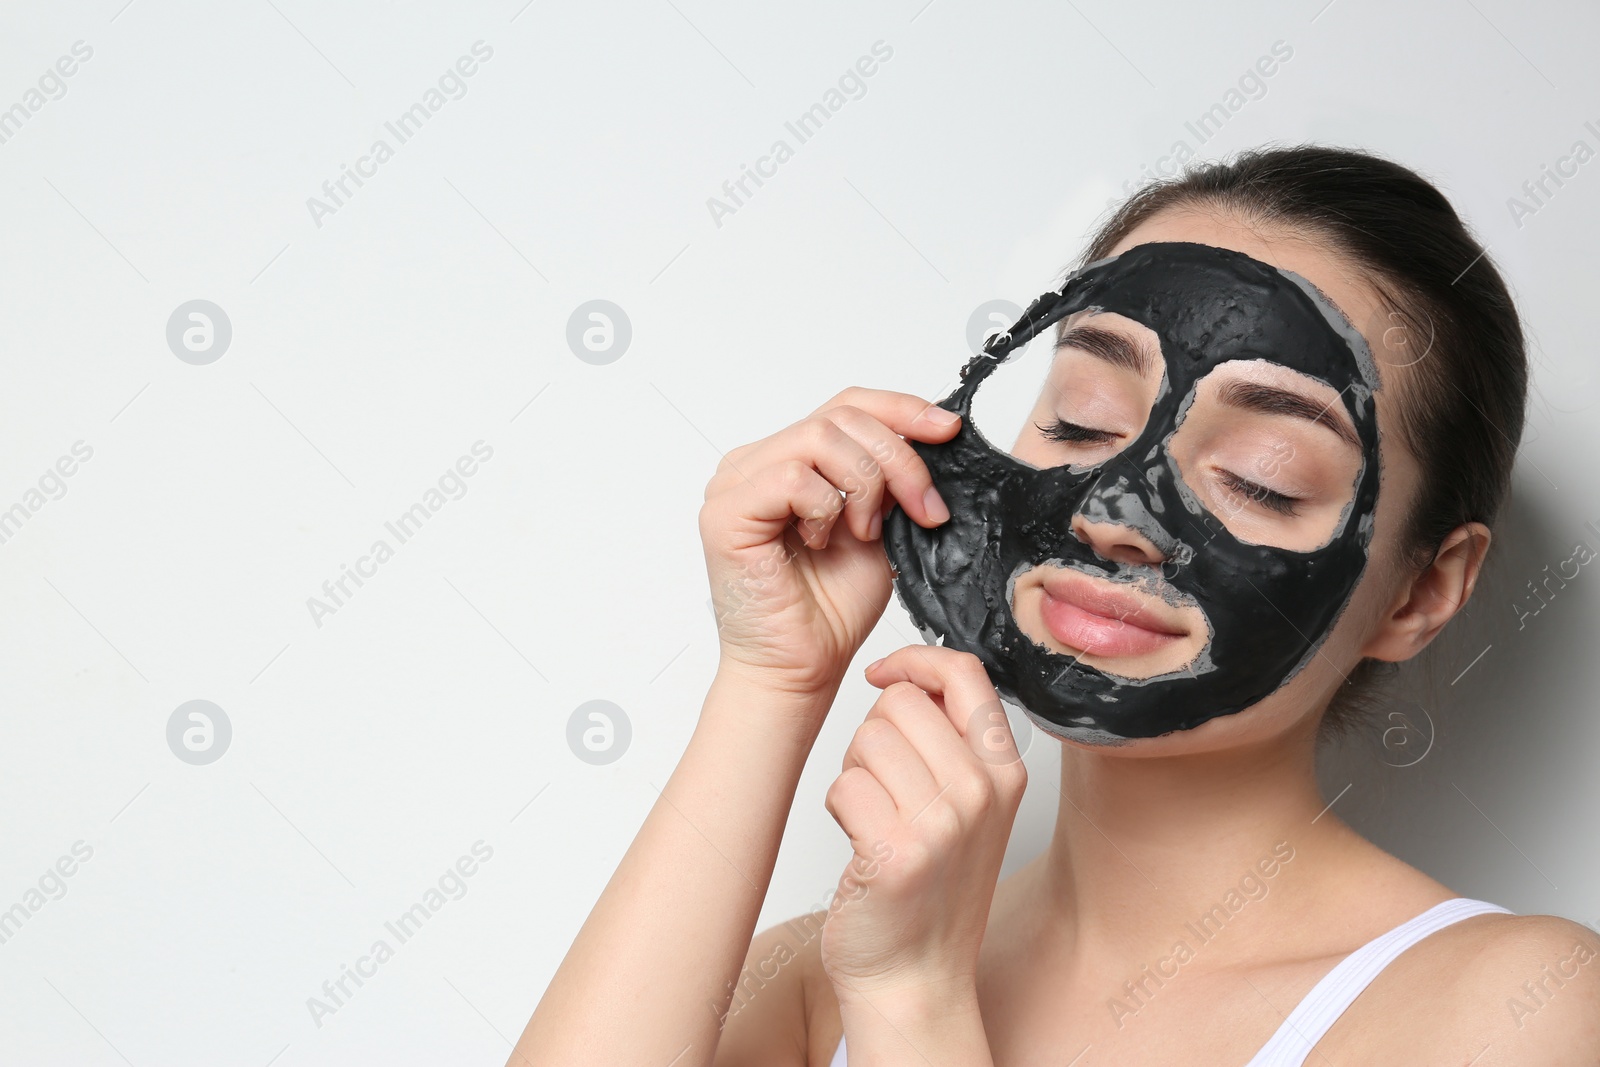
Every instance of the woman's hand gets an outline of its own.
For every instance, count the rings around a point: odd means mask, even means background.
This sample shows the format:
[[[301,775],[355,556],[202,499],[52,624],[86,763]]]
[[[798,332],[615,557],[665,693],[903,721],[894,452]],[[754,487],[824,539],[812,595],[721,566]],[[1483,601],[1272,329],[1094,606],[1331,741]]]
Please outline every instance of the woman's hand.
[[[971,654],[937,646],[910,646],[868,667],[867,680],[883,689],[846,752],[842,772],[827,792],[826,807],[849,836],[856,855],[840,881],[839,895],[824,926],[821,947],[823,964],[843,1005],[919,1004],[957,1008],[974,1002],[978,955],[1013,820],[1028,779],[1000,701],[980,662]]]
[[[886,605],[891,582],[888,562],[880,543],[882,519],[896,502],[917,522],[931,528],[949,517],[924,464],[902,437],[933,443],[949,439],[960,425],[958,417],[913,395],[850,387],[808,417],[771,436],[728,452],[707,486],[699,521],[718,623],[723,666],[753,674],[783,691],[810,694],[835,687]]]

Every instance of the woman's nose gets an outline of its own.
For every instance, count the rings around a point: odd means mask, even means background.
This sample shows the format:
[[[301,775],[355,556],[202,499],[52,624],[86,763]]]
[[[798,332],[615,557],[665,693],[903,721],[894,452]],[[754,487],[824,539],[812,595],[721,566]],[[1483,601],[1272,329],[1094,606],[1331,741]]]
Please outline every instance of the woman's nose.
[[[1131,526],[1118,522],[1090,520],[1080,512],[1073,516],[1070,526],[1073,535],[1094,550],[1097,555],[1112,562],[1154,565],[1162,563],[1167,557],[1150,539]]]

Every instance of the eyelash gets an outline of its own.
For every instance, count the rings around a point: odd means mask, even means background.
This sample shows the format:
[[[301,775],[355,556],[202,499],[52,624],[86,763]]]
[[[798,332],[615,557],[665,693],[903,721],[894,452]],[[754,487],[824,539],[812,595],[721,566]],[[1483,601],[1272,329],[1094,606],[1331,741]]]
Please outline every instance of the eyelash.
[[[1218,471],[1223,481],[1232,489],[1243,494],[1255,502],[1273,512],[1287,516],[1297,515],[1300,499],[1282,494],[1243,479],[1227,471]]]
[[[1105,444],[1115,439],[1116,435],[1106,431],[1092,429],[1058,419],[1049,424],[1035,424],[1040,433],[1049,440],[1082,444]]]
[[[1282,494],[1246,480],[1226,471],[1219,471],[1223,481],[1234,491],[1244,495],[1259,505],[1275,513],[1286,516],[1297,516],[1300,499]],[[1046,439],[1070,443],[1099,445],[1111,442],[1117,435],[1105,431],[1092,429],[1058,419],[1049,424],[1034,424]]]

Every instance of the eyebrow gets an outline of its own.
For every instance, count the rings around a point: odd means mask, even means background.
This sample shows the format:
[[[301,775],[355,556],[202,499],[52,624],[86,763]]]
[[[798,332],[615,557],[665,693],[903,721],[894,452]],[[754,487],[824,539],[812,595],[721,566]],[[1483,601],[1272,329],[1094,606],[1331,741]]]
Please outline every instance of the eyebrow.
[[[1130,370],[1144,377],[1154,376],[1154,359],[1146,347],[1120,332],[1085,324],[1072,327],[1059,337],[1054,346],[1056,353],[1065,348],[1078,348],[1112,365]]]
[[[1362,446],[1353,429],[1347,422],[1332,413],[1333,404],[1320,405],[1303,394],[1260,383],[1237,379],[1232,379],[1222,384],[1217,392],[1218,400],[1224,405],[1269,415],[1289,416],[1324,425],[1357,451],[1362,451]]]

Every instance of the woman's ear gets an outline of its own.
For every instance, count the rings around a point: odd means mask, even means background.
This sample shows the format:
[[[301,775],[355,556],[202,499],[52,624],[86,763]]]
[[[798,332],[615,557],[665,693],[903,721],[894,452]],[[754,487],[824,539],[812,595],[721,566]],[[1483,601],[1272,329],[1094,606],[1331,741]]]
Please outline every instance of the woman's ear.
[[[1362,649],[1362,656],[1395,662],[1410,659],[1428,645],[1469,598],[1477,582],[1492,536],[1487,526],[1478,522],[1470,522],[1456,528],[1443,541],[1433,561],[1396,595],[1376,630]]]

